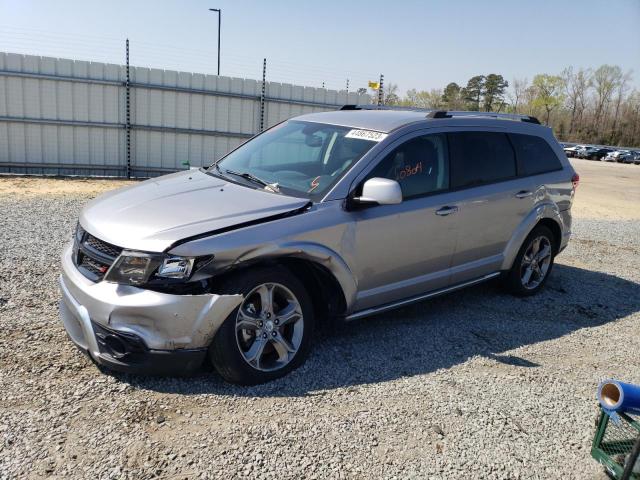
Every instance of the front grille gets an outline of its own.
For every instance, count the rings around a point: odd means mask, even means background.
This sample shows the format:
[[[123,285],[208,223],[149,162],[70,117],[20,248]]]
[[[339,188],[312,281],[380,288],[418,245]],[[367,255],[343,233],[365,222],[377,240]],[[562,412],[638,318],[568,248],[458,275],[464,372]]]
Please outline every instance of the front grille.
[[[93,260],[86,255],[83,255],[81,260],[78,266],[89,271],[92,275],[96,276],[100,276],[105,274],[108,269],[108,265],[104,264]]]
[[[74,263],[83,275],[93,281],[101,281],[109,268],[124,249],[103,241],[87,232],[78,224],[75,235],[74,242]]]
[[[104,254],[115,258],[120,255],[122,249],[107,243],[89,234],[86,234],[84,244]]]

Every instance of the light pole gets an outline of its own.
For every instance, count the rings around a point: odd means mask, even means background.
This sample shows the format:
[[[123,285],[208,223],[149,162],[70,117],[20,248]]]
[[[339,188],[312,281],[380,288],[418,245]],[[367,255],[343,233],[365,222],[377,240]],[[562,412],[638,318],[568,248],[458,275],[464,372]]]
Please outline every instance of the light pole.
[[[221,9],[215,9],[211,8],[208,10],[213,11],[218,13],[218,48],[217,69],[217,74],[219,77],[220,73],[220,48],[221,32]]]

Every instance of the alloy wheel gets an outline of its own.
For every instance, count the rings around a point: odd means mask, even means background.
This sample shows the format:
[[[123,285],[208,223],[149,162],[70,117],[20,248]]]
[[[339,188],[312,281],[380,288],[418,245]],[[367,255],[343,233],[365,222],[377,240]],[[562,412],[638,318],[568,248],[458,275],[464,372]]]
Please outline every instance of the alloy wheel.
[[[265,283],[254,288],[246,297],[239,309],[236,318],[236,339],[238,347],[244,359],[251,367],[261,371],[272,371],[280,369],[287,365],[293,359],[300,347],[303,340],[304,320],[300,303],[292,292],[286,287],[277,283]]]
[[[527,248],[521,262],[520,273],[520,277],[523,287],[528,290],[532,290],[538,287],[543,281],[550,267],[552,256],[552,246],[550,240],[545,236],[541,235],[533,239]]]

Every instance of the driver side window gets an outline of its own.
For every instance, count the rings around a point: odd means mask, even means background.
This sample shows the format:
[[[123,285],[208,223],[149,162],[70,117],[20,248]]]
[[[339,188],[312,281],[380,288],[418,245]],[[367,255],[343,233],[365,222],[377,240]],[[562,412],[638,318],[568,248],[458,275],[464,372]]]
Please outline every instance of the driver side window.
[[[368,175],[367,179],[376,177],[396,180],[400,185],[404,199],[408,199],[447,189],[449,188],[449,170],[447,146],[447,140],[445,134],[431,134],[414,138],[402,144],[385,157]]]

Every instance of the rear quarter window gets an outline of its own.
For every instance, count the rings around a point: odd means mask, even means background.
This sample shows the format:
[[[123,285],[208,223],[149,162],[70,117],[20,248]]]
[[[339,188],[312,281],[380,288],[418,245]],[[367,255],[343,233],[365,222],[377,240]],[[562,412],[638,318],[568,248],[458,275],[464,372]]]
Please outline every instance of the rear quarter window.
[[[518,175],[525,176],[535,175],[558,170],[562,168],[560,161],[548,143],[543,138],[531,135],[519,134],[509,134],[516,153],[518,168]]]

